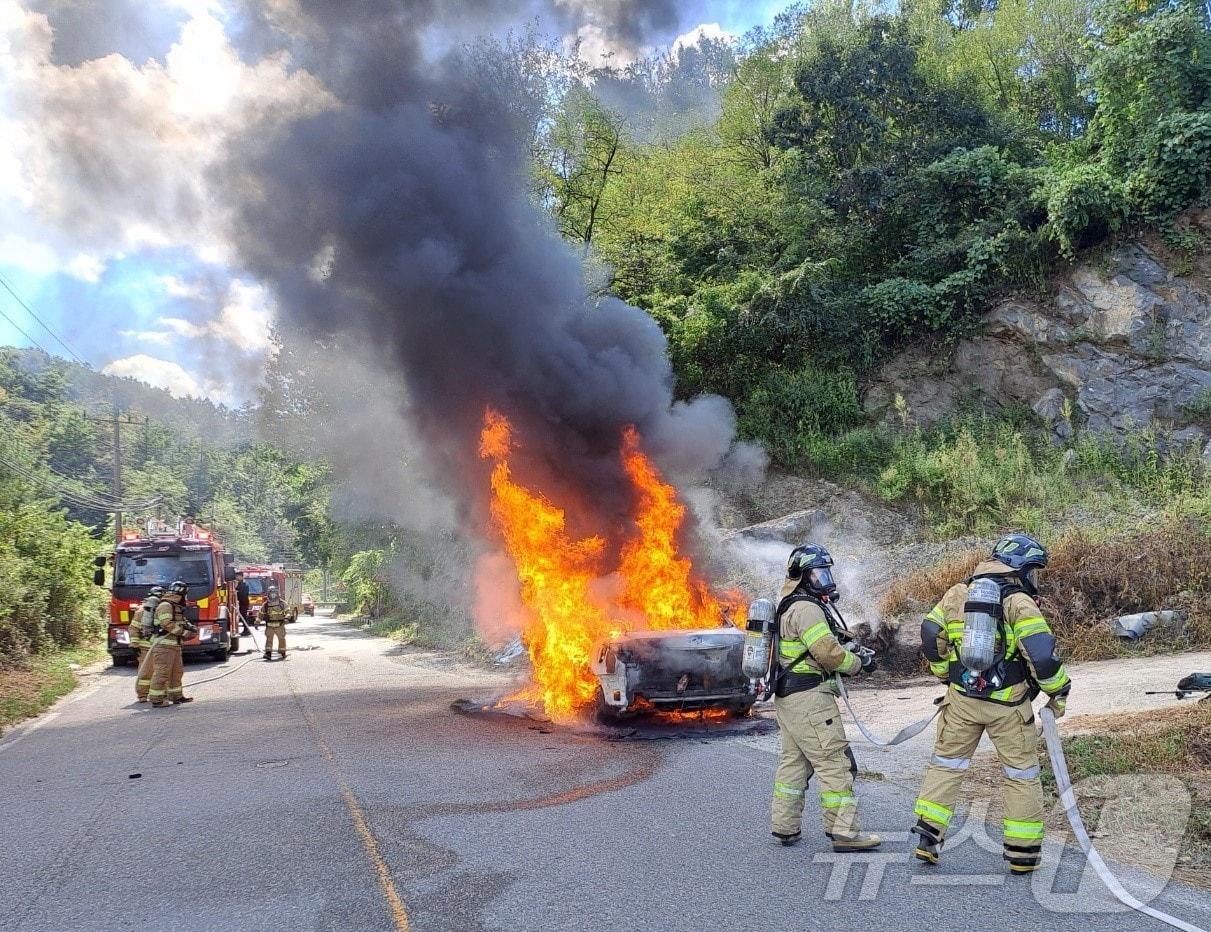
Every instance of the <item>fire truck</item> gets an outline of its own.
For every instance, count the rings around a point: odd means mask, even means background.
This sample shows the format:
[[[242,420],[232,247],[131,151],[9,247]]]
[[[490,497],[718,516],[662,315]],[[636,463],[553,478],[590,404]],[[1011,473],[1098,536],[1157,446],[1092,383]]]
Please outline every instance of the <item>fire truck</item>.
[[[296,620],[302,609],[302,600],[303,572],[299,569],[279,563],[267,565],[244,565],[238,568],[244,573],[244,578],[249,590],[249,623],[259,625],[259,617],[271,585],[276,585],[281,599],[285,603],[291,620]]]
[[[133,663],[138,653],[131,645],[129,626],[152,586],[168,587],[174,581],[183,581],[187,587],[184,610],[187,618],[198,627],[198,632],[182,644],[185,655],[206,654],[223,661],[239,648],[239,629],[233,586],[227,585],[234,577],[234,558],[226,553],[223,544],[210,530],[183,521],[174,528],[150,521],[147,529],[125,530],[111,557],[100,556],[96,560],[95,583],[105,585],[105,565],[112,560],[113,571],[108,621],[108,650],[115,666]]]

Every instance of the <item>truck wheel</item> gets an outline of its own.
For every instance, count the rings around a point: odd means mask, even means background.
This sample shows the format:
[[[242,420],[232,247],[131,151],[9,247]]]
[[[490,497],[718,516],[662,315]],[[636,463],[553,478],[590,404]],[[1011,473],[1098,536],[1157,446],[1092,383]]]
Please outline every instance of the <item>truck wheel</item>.
[[[225,662],[228,658],[228,649],[225,647],[211,653],[212,658],[220,662]]]
[[[123,656],[112,655],[112,666],[117,667],[128,666],[131,662],[130,658]]]

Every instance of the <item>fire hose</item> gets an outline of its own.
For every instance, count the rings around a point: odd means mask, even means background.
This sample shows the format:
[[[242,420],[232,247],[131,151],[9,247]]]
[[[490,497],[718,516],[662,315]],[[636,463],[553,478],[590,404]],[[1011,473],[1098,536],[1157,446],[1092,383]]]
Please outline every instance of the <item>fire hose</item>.
[[[255,635],[253,628],[245,623],[247,632],[252,638],[257,650],[253,651],[251,656],[246,659],[240,664],[232,669],[217,675],[186,684],[187,688],[193,688],[206,683],[212,682],[233,674],[255,660],[258,653],[260,653],[260,645]]]
[[[869,730],[856,713],[851,703],[842,677],[838,674],[835,678],[839,693],[847,709],[860,731],[866,739],[877,746],[884,747],[889,747],[898,745],[920,733],[933,722],[941,712],[940,698],[934,702],[938,707],[930,716],[905,727],[890,739],[885,740],[877,737]]]
[[[1185,932],[1207,932],[1200,928],[1147,905],[1132,896],[1111,872],[1095,847],[1083,824],[1053,713],[1045,707],[1038,712],[1042,723],[1042,731],[1066,817],[1088,862],[1101,881],[1120,902],[1132,909]]]
[[[1094,872],[1115,898],[1128,907],[1184,932],[1207,932],[1202,929],[1141,902],[1129,893],[1111,871],[1093,844],[1080,815],[1066,760],[1053,713],[1045,707],[1039,711],[1043,735],[1065,814],[1081,849]],[[863,736],[877,746],[888,747],[900,744],[924,730],[940,713],[941,698],[934,701],[940,706],[932,715],[906,727],[889,740],[883,740],[872,734],[856,713],[850,701],[842,678],[838,675],[835,679],[840,695]]]

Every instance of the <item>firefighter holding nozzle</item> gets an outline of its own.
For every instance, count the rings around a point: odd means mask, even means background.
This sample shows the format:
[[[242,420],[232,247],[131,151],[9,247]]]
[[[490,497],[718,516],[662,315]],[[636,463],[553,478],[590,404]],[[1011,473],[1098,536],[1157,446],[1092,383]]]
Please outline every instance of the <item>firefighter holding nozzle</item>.
[[[937,864],[961,784],[982,735],[987,733],[1004,768],[1004,825],[1003,856],[1013,874],[1029,874],[1040,866],[1044,826],[1044,805],[1031,700],[1041,691],[1049,697],[1048,705],[1057,718],[1063,714],[1071,683],[1056,651],[1056,641],[1037,604],[1036,574],[1048,564],[1048,552],[1034,537],[1014,533],[999,540],[989,559],[979,564],[968,581],[954,585],[924,619],[921,631],[924,652],[932,673],[948,685],[940,713],[935,748],[914,809],[918,820],[912,830],[919,840],[913,855],[926,863]]]
[[[268,589],[266,601],[261,610],[261,618],[264,624],[265,635],[264,658],[265,662],[271,660],[272,649],[276,640],[279,655],[282,660],[286,659],[285,625],[288,619],[288,612],[285,604],[281,599],[276,585],[271,585]]]
[[[853,791],[857,765],[845,735],[833,674],[850,675],[874,670],[874,653],[844,648],[845,627],[832,604],[839,598],[831,570],[833,560],[826,549],[813,543],[793,549],[774,619],[780,637],[773,670],[776,717],[780,728],[781,756],[775,776],[772,807],[772,833],[785,847],[799,842],[806,789],[813,774],[817,775],[823,827],[836,852],[864,851],[880,846],[879,836],[861,832],[857,801]]]

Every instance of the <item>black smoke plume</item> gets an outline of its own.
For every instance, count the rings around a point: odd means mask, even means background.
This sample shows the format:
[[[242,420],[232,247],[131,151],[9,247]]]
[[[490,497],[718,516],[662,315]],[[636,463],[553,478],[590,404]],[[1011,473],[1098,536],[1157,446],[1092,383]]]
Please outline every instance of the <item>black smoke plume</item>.
[[[302,2],[307,24],[298,53],[340,99],[340,105],[266,139],[249,139],[233,157],[229,183],[238,187],[240,249],[252,272],[275,285],[283,314],[314,333],[356,330],[370,337],[386,366],[403,374],[409,411],[435,472],[464,508],[483,508],[487,471],[476,450],[484,409],[492,405],[515,422],[522,477],[561,504],[572,504],[584,530],[615,534],[631,503],[619,460],[620,431],[629,423],[639,427],[647,451],[674,477],[700,476],[727,456],[735,427],[730,404],[716,396],[676,402],[664,335],[649,315],[614,298],[597,301],[587,294],[578,257],[558,240],[542,211],[527,199],[527,150],[507,102],[480,81],[455,50],[434,57],[428,49],[501,8],[501,3]]]

